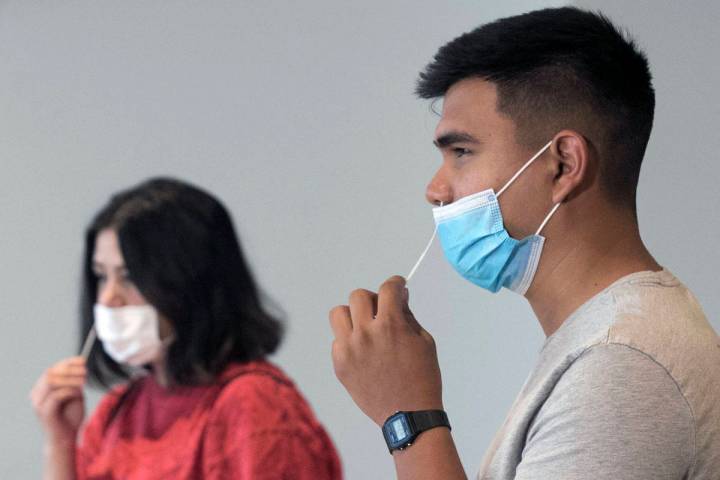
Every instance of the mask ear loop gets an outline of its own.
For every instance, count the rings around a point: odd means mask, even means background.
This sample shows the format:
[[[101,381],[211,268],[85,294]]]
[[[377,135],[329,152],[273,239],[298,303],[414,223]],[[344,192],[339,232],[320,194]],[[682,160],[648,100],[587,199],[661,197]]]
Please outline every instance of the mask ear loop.
[[[412,269],[406,278],[406,284],[413,277],[415,273],[427,254],[436,236],[437,230],[437,225],[436,225],[432,235],[427,245]],[[443,202],[440,202],[440,207],[443,207]]]
[[[556,212],[559,207],[560,207],[561,203],[557,203],[551,210],[539,227],[535,235],[539,235],[551,218]]]
[[[496,195],[498,198],[520,175],[541,155],[552,145],[552,141],[550,141],[539,151],[518,170],[515,174],[500,190]]]
[[[496,195],[496,199],[526,170],[530,165],[552,145],[552,141],[550,141],[520,168],[500,190]],[[535,235],[539,235],[554,214],[555,214],[561,203],[557,203],[552,209],[542,222]]]

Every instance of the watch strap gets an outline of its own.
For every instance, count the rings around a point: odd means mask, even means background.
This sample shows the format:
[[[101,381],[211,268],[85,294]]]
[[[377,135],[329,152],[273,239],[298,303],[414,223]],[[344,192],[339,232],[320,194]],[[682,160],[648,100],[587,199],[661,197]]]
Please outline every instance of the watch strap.
[[[419,434],[424,431],[437,427],[443,426],[451,429],[451,428],[447,414],[442,410],[426,410],[422,411],[408,412],[410,417],[411,417],[415,433]]]

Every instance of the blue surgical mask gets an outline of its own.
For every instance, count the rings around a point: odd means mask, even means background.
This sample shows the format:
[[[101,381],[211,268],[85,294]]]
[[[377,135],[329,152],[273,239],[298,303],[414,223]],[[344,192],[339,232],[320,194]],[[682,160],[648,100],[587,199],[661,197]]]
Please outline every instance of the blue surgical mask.
[[[556,204],[546,217],[535,234],[520,240],[511,237],[504,226],[498,198],[553,142],[549,142],[526,163],[505,185],[497,194],[491,189],[464,197],[448,205],[434,208],[433,212],[437,231],[445,256],[459,274],[473,283],[494,293],[504,287],[524,295],[531,283],[536,272],[545,239],[539,234],[561,204]]]

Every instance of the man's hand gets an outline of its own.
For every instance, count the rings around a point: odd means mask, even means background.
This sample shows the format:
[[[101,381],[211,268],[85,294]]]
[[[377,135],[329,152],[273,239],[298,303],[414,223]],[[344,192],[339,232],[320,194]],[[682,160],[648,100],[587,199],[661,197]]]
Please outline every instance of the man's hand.
[[[441,376],[434,341],[430,334],[422,328],[408,307],[408,293],[404,278],[395,275],[382,284],[377,294],[366,290],[356,290],[351,293],[348,305],[337,306],[330,311],[330,321],[335,337],[332,347],[332,356],[336,375],[361,410],[380,426],[396,411],[443,409]]]

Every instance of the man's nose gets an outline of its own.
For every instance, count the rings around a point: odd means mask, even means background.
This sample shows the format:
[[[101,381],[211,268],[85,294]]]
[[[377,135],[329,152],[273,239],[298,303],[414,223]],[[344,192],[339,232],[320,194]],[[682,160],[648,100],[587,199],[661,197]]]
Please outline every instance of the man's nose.
[[[441,168],[436,173],[431,180],[426,189],[426,198],[429,203],[437,206],[441,204],[446,205],[452,202],[452,191],[449,183],[446,177],[444,176]]]
[[[125,305],[125,301],[123,292],[123,288],[116,279],[108,279],[103,285],[101,285],[98,294],[98,303],[110,308],[117,308]]]

